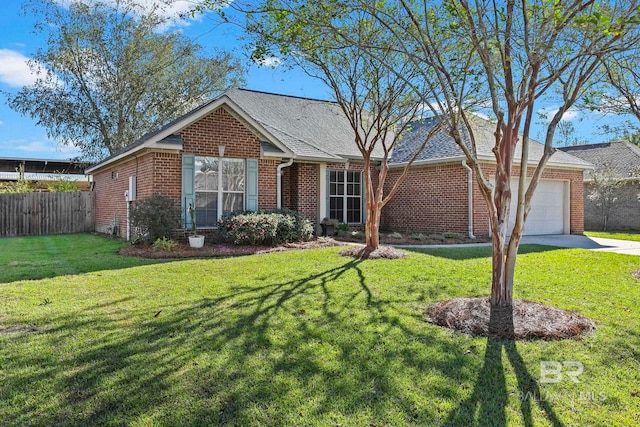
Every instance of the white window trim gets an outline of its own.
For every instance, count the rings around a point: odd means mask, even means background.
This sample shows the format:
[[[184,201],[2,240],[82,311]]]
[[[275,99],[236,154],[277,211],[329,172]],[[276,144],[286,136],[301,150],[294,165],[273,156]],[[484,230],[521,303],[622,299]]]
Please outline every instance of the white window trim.
[[[195,156],[195,161],[206,158],[218,160],[217,185],[218,190],[197,190],[194,186],[194,204],[197,199],[198,193],[217,193],[217,205],[218,207],[216,215],[216,221],[219,221],[223,214],[222,210],[224,195],[225,193],[230,194],[242,194],[243,203],[242,201],[243,209],[246,209],[246,204],[247,200],[246,195],[246,181],[244,184],[244,190],[240,191],[223,191],[222,186],[223,182],[222,165],[223,160],[242,160],[244,174],[246,175],[246,159],[214,156]],[[215,226],[197,226],[197,229],[215,229]],[[195,178],[196,168],[194,168],[194,182]]]
[[[331,208],[331,198],[337,198],[342,197],[343,201],[342,218],[342,222],[346,224],[363,224],[363,202],[362,189],[363,181],[362,172],[344,169],[343,172],[343,180],[344,189],[342,195],[331,195],[331,186],[332,182],[329,178],[329,188],[327,188],[329,195],[329,211]],[[357,198],[359,201],[360,211],[359,220],[356,222],[348,222],[347,219],[348,204],[347,202],[348,198]],[[347,179],[348,173],[357,173],[359,177],[360,193],[357,195],[348,195],[347,186],[349,183]],[[330,170],[330,172],[342,172],[339,170]]]

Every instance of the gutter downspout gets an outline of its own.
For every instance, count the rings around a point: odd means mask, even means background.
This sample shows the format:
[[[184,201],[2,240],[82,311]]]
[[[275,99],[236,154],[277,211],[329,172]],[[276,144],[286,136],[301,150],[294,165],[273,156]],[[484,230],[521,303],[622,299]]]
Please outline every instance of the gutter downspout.
[[[468,171],[467,176],[468,174],[468,219],[469,217],[468,224],[468,235],[470,239],[474,239],[477,237],[473,233],[473,171],[467,163],[466,159],[462,161],[462,166]]]
[[[283,168],[291,166],[293,162],[293,158],[292,158],[287,161],[287,162],[279,164],[277,167],[277,186],[276,184],[277,190],[277,209],[281,209],[282,207],[282,170]]]

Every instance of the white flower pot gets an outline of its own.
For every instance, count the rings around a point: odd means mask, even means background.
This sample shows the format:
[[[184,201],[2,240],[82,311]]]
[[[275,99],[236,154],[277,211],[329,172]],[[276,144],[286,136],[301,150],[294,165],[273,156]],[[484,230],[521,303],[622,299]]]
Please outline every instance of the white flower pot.
[[[195,248],[202,248],[204,244],[205,236],[203,235],[196,235],[194,236],[189,236],[189,243],[190,247]]]

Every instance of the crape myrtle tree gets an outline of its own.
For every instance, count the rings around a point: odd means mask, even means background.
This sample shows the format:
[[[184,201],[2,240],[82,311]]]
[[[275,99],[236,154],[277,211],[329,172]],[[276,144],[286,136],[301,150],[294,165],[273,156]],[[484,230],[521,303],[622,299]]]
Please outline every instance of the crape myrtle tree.
[[[394,39],[393,45],[417,64],[433,84],[431,90],[421,94],[425,103],[433,109],[448,111],[451,118],[449,132],[463,152],[474,171],[489,214],[492,242],[492,288],[490,301],[492,310],[510,316],[513,299],[513,284],[517,253],[533,195],[546,165],[554,151],[552,143],[556,129],[563,115],[591,85],[604,58],[634,45],[638,40],[638,1],[611,1],[598,3],[594,1],[516,0],[499,1],[491,0],[386,1],[373,3],[362,0],[353,0],[375,20],[386,26]],[[466,104],[466,97],[487,97],[483,113],[489,116],[493,131],[493,152],[496,164],[491,176],[485,173],[476,151],[476,128]],[[553,101],[557,108],[547,125],[542,157],[530,165],[529,158],[530,132],[536,109],[536,101]],[[512,197],[517,197],[514,227],[508,231],[509,208]],[[518,185],[512,193],[511,177],[515,175],[514,166],[520,166]],[[457,54],[450,48],[452,43],[458,45]],[[516,146],[521,154],[516,159]]]
[[[30,0],[25,10],[39,18],[34,31],[47,35],[45,46],[37,51],[30,62],[31,68],[38,76],[35,84],[25,87],[16,94],[6,94],[10,108],[34,118],[47,130],[49,137],[64,145],[77,146],[85,159],[96,160],[113,153],[148,132],[188,111],[205,100],[232,86],[240,84],[243,78],[243,71],[239,62],[229,52],[216,51],[204,56],[201,46],[193,42],[177,31],[171,32],[166,31],[167,20],[158,9],[136,0],[92,1],[71,0],[63,2],[55,0]]]
[[[323,24],[332,26],[339,46],[346,45],[374,58],[389,49],[401,54],[421,76],[411,75],[404,80],[411,87],[416,79],[422,84],[411,88],[422,100],[423,106],[438,118],[463,152],[468,165],[473,169],[488,210],[492,241],[492,284],[490,301],[493,317],[508,322],[493,327],[508,329],[512,313],[514,273],[517,253],[533,195],[547,163],[555,150],[552,145],[556,129],[563,116],[594,83],[604,58],[633,46],[638,40],[638,1],[573,1],[539,0],[523,1],[467,0],[393,0],[372,2],[363,0],[333,0],[320,2],[317,6],[329,17]],[[545,100],[558,107],[547,124],[542,156],[534,162],[529,160],[530,133],[538,102]],[[476,112],[478,106],[485,106],[480,112],[489,117],[496,168],[487,174],[477,154],[477,138],[480,134]],[[383,38],[362,39],[356,29],[370,25],[383,28],[386,32]],[[403,61],[380,62],[402,80],[406,65]],[[512,196],[518,199],[514,227],[509,231],[507,227]],[[514,194],[511,187],[511,178],[516,175],[520,177]]]
[[[302,0],[267,0],[249,13],[246,28],[251,37],[254,57],[258,63],[268,57],[286,58],[293,65],[301,68],[309,75],[320,80],[332,91],[334,99],[343,112],[353,130],[354,142],[362,156],[365,192],[366,214],[365,227],[366,245],[359,255],[365,257],[379,247],[379,226],[382,209],[396,193],[408,170],[428,141],[439,130],[436,125],[420,140],[416,141],[413,153],[406,161],[401,172],[388,191],[384,192],[389,170],[389,160],[391,153],[413,121],[420,117],[423,107],[418,93],[422,85],[420,72],[404,53],[391,48],[390,33],[377,21],[365,20],[367,13],[360,11],[343,9],[336,15],[330,5]],[[349,33],[349,40],[342,38],[341,33]],[[361,47],[365,45],[372,47],[366,53]],[[232,7],[243,8],[238,2]]]

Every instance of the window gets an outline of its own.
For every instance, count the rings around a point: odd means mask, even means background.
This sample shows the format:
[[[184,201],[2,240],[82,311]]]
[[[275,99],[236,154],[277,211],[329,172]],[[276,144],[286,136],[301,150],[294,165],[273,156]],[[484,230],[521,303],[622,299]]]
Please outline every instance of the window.
[[[196,223],[198,227],[214,227],[222,214],[234,211],[238,211],[244,209],[245,171],[245,163],[243,159],[239,159],[207,157],[195,157],[195,177],[194,181],[195,191]]]
[[[361,173],[349,171],[329,171],[329,218],[348,223],[362,223],[362,202]]]

